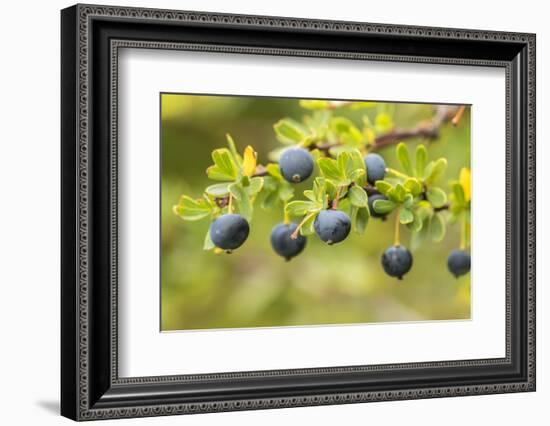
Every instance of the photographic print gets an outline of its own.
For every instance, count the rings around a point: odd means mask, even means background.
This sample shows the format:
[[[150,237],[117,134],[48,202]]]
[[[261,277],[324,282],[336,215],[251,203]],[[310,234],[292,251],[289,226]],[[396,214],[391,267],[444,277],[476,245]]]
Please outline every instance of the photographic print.
[[[161,93],[161,109],[161,327],[161,331],[449,320],[470,320],[470,199],[470,106],[455,105],[242,96],[225,96]]]

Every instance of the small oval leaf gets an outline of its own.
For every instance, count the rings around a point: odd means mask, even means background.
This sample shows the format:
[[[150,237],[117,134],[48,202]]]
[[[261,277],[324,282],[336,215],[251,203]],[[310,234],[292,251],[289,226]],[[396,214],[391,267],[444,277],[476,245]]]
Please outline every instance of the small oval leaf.
[[[349,190],[348,194],[349,200],[352,205],[356,207],[367,207],[368,205],[368,197],[365,191],[361,188],[357,186],[352,186]]]
[[[430,187],[427,191],[426,195],[428,200],[430,201],[435,208],[439,208],[444,206],[447,201],[447,197],[445,192],[441,189],[437,187]]]
[[[440,214],[433,214],[430,224],[430,233],[433,241],[438,242],[442,241],[445,235],[446,229],[445,223],[443,219]]]
[[[373,207],[376,213],[383,215],[387,214],[394,210],[396,206],[396,204],[390,200],[375,200],[373,203]]]
[[[410,157],[407,145],[402,142],[397,145],[396,150],[397,157],[405,173],[409,175],[413,175],[412,167],[411,164]]]
[[[410,223],[414,221],[414,215],[412,211],[406,208],[402,208],[399,213],[400,213],[400,217],[399,219],[401,224],[406,224]]]

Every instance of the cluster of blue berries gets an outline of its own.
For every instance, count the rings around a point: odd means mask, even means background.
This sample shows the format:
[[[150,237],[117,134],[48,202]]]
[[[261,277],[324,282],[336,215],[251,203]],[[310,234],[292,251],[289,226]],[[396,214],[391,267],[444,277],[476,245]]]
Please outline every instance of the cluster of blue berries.
[[[227,251],[237,249],[245,242],[249,234],[249,225],[246,219],[238,214],[225,214],[214,220],[210,227],[210,237],[215,246]],[[351,231],[351,219],[345,212],[333,209],[327,209],[317,214],[314,223],[314,229],[319,238],[324,242],[330,245],[338,243],[346,239]],[[287,149],[281,156],[279,162],[280,171],[285,180],[294,184],[302,182],[311,176],[314,168],[314,161],[310,152],[305,149],[297,147]],[[294,223],[280,223],[273,228],[271,234],[271,244],[274,251],[283,258],[289,260],[301,253],[305,247],[307,239],[297,231],[298,225]],[[380,261],[385,273],[392,277],[402,279],[404,275],[410,271],[413,261],[412,253],[404,246],[397,244],[385,250]],[[384,179],[386,171],[385,161],[379,154],[371,153],[363,157],[367,171],[367,181],[373,186],[376,181]],[[465,250],[455,250],[448,256],[448,269],[456,278],[470,271],[470,256]],[[376,213],[372,204],[377,200],[387,199],[383,194],[371,194],[368,198],[368,206],[372,217],[381,218],[386,217]]]

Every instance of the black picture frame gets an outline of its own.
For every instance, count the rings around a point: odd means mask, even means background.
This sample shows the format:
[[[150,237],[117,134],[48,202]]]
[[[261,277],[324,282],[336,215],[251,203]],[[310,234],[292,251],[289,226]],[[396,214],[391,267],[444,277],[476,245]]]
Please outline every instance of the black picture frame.
[[[76,5],[61,11],[62,90],[61,147],[62,174],[61,391],[61,414],[75,420],[83,420],[286,407],[528,391],[535,391],[535,34],[330,21],[87,5]],[[118,378],[117,362],[117,158],[116,131],[117,49],[122,47],[180,49],[273,55],[291,55],[350,59],[501,67],[506,70],[506,230],[506,358],[366,366],[330,366],[314,369],[264,371],[184,376]]]

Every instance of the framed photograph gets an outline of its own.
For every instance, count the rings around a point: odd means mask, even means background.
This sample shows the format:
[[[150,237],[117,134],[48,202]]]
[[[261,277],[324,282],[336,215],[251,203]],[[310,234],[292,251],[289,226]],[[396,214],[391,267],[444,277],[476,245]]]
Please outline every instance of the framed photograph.
[[[528,34],[85,5],[77,5],[61,11],[62,85],[62,370],[61,413],[69,419],[85,420],[535,391],[535,35]]]

